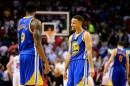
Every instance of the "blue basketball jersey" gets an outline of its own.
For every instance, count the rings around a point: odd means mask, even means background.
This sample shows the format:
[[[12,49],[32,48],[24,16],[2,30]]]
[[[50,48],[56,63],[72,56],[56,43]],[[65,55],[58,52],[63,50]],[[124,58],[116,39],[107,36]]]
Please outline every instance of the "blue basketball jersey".
[[[20,57],[20,84],[23,85],[35,85],[36,83],[41,86],[41,85],[43,86],[42,71],[43,73],[42,69],[43,65],[42,61],[39,57],[39,56],[36,51],[35,49],[34,38],[33,40],[33,35],[30,29],[30,24],[33,18],[32,16],[27,16],[29,17],[23,17],[23,18],[19,20],[18,27],[18,41],[19,45]]]
[[[126,68],[125,66],[126,64],[126,52],[127,51],[123,50],[117,48],[117,53],[114,59],[114,63],[113,66],[116,66]]]
[[[27,17],[23,17],[23,18],[19,20],[18,29],[18,38],[19,48],[20,54],[35,54],[34,43],[33,34],[31,32],[30,27],[30,23],[33,18],[34,17],[31,16]]]
[[[67,86],[84,86],[82,85],[86,84],[86,80],[88,76],[88,73],[89,65],[86,59],[85,60],[86,50],[85,43],[83,39],[83,37],[85,30],[83,31],[76,37],[76,36],[75,32],[72,36],[71,45],[70,53],[71,53],[70,63],[68,69],[68,79]],[[84,76],[84,80],[83,78]]]
[[[83,35],[85,31],[83,31],[83,33],[82,31],[76,39],[75,34],[75,32],[72,36],[71,47],[71,57],[70,61],[74,60],[85,59],[85,42],[83,40]]]
[[[120,50],[122,49],[117,48],[117,52],[115,57],[114,58],[113,71],[112,78],[113,86],[126,86],[126,51],[124,50]]]

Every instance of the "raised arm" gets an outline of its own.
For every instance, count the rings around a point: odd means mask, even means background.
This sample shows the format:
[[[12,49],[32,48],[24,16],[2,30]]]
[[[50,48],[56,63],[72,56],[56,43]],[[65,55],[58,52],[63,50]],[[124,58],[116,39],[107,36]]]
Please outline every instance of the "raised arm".
[[[41,22],[39,20],[35,19],[34,18],[31,22],[30,27],[32,31],[35,44],[36,49],[40,57],[44,63],[45,65],[45,70],[47,74],[49,71],[49,65],[47,60],[43,49],[42,45],[41,41],[42,43],[42,39],[41,32],[42,34]]]
[[[91,76],[93,77],[94,75],[94,69],[92,57],[92,39],[90,33],[86,31],[84,34],[84,36],[83,40],[84,40],[87,52],[87,54],[86,59],[88,56],[89,66],[89,71]]]

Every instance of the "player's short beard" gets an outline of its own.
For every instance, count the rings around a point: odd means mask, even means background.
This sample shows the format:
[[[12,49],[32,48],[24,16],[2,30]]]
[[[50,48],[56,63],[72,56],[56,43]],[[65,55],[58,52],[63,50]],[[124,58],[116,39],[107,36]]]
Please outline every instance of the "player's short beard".
[[[73,29],[72,32],[75,32],[77,30]]]
[[[74,32],[76,31],[75,28],[71,28],[71,31]]]

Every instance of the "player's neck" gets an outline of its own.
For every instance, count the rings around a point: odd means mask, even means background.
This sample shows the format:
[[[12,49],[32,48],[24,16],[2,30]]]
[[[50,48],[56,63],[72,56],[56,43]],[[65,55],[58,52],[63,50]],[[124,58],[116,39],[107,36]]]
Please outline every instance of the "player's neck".
[[[124,47],[119,45],[117,47],[122,50],[123,50]]]
[[[76,30],[76,34],[80,34],[83,30],[83,28],[81,26],[80,28]]]
[[[26,12],[26,16],[35,16],[35,13],[34,12],[30,13]]]

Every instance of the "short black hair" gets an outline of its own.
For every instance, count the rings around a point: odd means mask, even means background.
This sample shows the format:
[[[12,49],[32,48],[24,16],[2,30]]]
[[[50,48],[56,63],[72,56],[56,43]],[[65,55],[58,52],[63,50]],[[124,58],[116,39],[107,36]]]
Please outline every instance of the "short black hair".
[[[124,42],[122,41],[118,41],[118,43],[116,44],[123,46],[124,46]]]
[[[25,7],[25,11],[28,12],[35,12],[37,9],[37,4],[32,1],[31,1],[27,2],[27,3]]]
[[[84,18],[83,17],[79,15],[76,15],[72,17],[82,22],[83,23],[84,22]]]

